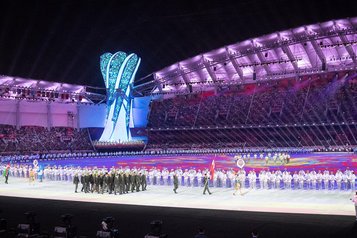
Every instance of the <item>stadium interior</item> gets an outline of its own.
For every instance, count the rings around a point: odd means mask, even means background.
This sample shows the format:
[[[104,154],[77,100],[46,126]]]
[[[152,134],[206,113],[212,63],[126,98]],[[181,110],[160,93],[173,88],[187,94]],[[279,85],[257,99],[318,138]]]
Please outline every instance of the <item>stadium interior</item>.
[[[163,170],[210,170],[211,160],[216,161],[216,173],[239,170],[237,155],[244,156],[245,170],[259,172],[267,169],[295,172],[302,170],[325,170],[335,174],[351,168],[351,175],[357,171],[357,17],[351,17],[300,26],[244,40],[187,58],[137,79],[130,86],[130,115],[127,119],[132,141],[100,141],[106,121],[109,88],[47,81],[40,79],[4,75],[0,77],[0,170],[5,174],[7,165],[17,169],[34,165],[34,160],[43,166],[60,168],[124,168],[148,170],[152,168]],[[151,237],[193,237],[198,224],[203,224],[209,237],[250,237],[257,230],[265,237],[356,237],[356,224],[349,221],[354,212],[347,197],[356,190],[354,177],[353,181],[342,180],[344,184],[324,182],[324,188],[307,184],[288,186],[281,181],[276,185],[269,185],[269,189],[286,190],[293,187],[306,201],[307,194],[321,192],[323,196],[337,199],[344,196],[352,209],[329,209],[325,202],[321,207],[327,213],[313,214],[293,207],[291,213],[278,210],[249,212],[236,205],[232,210],[197,206],[193,203],[185,208],[173,199],[170,207],[161,206],[156,203],[142,205],[117,201],[117,204],[98,203],[95,197],[81,202],[79,198],[61,197],[61,202],[30,187],[29,191],[42,198],[27,196],[15,190],[3,189],[3,179],[0,188],[0,219],[0,237],[50,237],[51,229],[63,214],[72,213],[81,236],[70,235],[72,227],[70,219],[62,222],[68,235],[56,237],[91,237],[106,220],[100,219],[114,213],[119,218],[121,237],[143,237],[154,225],[150,221],[163,220],[163,232],[169,236],[146,236]],[[44,232],[35,236],[19,236],[21,226],[10,229],[7,224],[14,227],[21,219],[22,214],[34,209],[39,215]],[[72,187],[72,174],[64,179],[52,179],[45,176],[44,183]],[[190,186],[182,176],[182,187],[187,186],[190,193],[185,195],[193,199],[192,190],[201,188],[200,179],[190,180]],[[208,185],[223,193],[233,191],[233,182],[226,182],[222,185],[214,181]],[[20,182],[29,177],[13,171],[9,178],[25,192]],[[158,193],[172,183],[151,181],[148,177],[149,185],[158,185]],[[264,187],[255,180],[253,185],[247,179],[242,185],[252,190]],[[281,163],[270,161],[270,153],[282,155]],[[34,226],[34,220],[28,216],[24,223]],[[342,196],[337,198],[331,195],[334,191]],[[116,89],[116,98],[124,93]],[[33,233],[25,227],[25,233],[29,235]],[[117,237],[113,233],[108,236],[95,237]],[[150,194],[152,200],[160,199]],[[264,163],[263,155],[269,158]],[[67,184],[58,181],[69,180]],[[88,221],[82,216],[89,216]],[[201,197],[195,200],[198,204]],[[57,228],[59,235],[62,230]]]

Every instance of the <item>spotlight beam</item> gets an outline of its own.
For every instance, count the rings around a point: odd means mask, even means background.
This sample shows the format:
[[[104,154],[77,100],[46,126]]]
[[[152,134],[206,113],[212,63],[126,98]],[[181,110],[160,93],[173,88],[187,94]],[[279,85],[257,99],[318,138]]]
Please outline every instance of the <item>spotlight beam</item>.
[[[29,25],[27,25],[27,27],[24,34],[23,34],[19,45],[16,49],[16,52],[9,70],[11,76],[12,75],[13,75],[14,68],[17,66],[17,61],[19,57],[22,52],[26,41],[27,41],[29,34],[29,33],[32,29],[34,24],[34,18],[36,15],[38,11],[39,4],[37,1],[36,7],[34,11],[32,11],[31,19]]]
[[[63,17],[63,15],[64,5],[63,5],[56,17],[56,18],[52,24],[52,25],[50,28],[50,30],[51,34],[48,34],[44,41],[44,43],[41,47],[34,62],[28,75],[29,78],[32,78],[35,71],[36,71],[38,64],[42,57],[45,51],[48,47],[48,45],[52,38],[56,37],[54,36],[56,35],[51,32],[52,29],[56,29]]]

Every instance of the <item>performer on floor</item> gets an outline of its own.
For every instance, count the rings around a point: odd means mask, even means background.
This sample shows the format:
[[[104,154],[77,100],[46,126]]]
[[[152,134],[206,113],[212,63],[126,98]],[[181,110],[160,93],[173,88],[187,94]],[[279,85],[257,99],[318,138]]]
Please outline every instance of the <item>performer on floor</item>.
[[[316,176],[317,182],[317,189],[321,190],[322,188],[323,175],[321,171],[322,170],[318,170],[318,172]]]
[[[84,192],[85,187],[84,174],[85,173],[81,173],[80,178],[81,186],[82,184],[81,192]]]
[[[330,188],[331,189],[333,190],[335,187],[335,175],[331,172],[329,176]]]
[[[101,171],[98,176],[98,185],[99,183],[98,190],[98,194],[101,193],[103,194],[104,188],[104,175]]]
[[[342,181],[342,172],[338,169],[335,175],[335,180],[337,184],[337,188],[340,190],[341,189]]]
[[[355,190],[355,183],[356,177],[354,173],[353,172],[353,171],[349,173],[348,180],[350,186],[352,190]]]
[[[89,190],[92,194],[93,193],[95,185],[94,184],[94,175],[92,171],[89,173],[89,183],[90,187]]]
[[[141,179],[141,174],[136,173],[135,176],[135,182],[136,192],[139,192],[140,191]]]
[[[179,182],[177,174],[176,173],[173,175],[173,179],[174,189],[173,188],[174,193],[177,193],[178,186]]]
[[[324,189],[327,190],[329,187],[329,172],[326,168],[323,174]]]
[[[209,189],[209,179],[210,179],[208,174],[206,173],[204,177],[204,187],[203,194],[205,194],[206,190],[210,195],[212,194]]]
[[[109,181],[108,179],[108,184],[109,194],[112,194],[114,192],[115,186],[114,181],[116,172],[113,168],[110,172]]]
[[[94,187],[93,191],[99,193],[100,189],[99,191],[99,182],[100,178],[99,178],[100,176],[97,171],[94,173],[93,180],[94,178]]]
[[[124,193],[128,193],[130,188],[130,175],[128,171],[124,174],[124,182],[125,186]]]
[[[10,171],[10,165],[8,164],[6,168],[4,170],[3,175],[5,178],[5,183],[8,184],[8,179]]]
[[[120,169],[119,176],[119,194],[122,194],[126,193],[125,189],[124,172],[121,170]]]
[[[114,194],[115,196],[118,192],[120,195],[119,189],[120,191],[120,184],[119,173],[115,173],[114,180]]]
[[[109,176],[107,172],[106,172],[104,176],[103,177],[103,183],[102,190],[102,194],[107,192],[109,191],[108,187],[109,181]]]
[[[266,170],[262,169],[259,174],[259,177],[260,189],[262,189],[266,188],[265,177],[266,179],[265,171]]]
[[[136,174],[135,172],[131,172],[129,175],[129,179],[130,187],[131,192],[133,193],[135,189],[135,178]]]
[[[30,169],[29,172],[29,184],[30,184],[34,185],[35,177],[35,173],[34,169]]]
[[[38,166],[38,176],[39,182],[42,182],[43,180],[43,170],[42,166]]]
[[[292,179],[293,179],[292,175],[288,172],[285,176],[284,181],[285,189],[289,189],[287,188],[291,189]]]
[[[250,190],[251,189],[255,189],[256,187],[256,185],[257,177],[254,169],[250,171],[248,175],[249,183]]]
[[[241,196],[242,194],[242,189],[241,191],[242,184],[240,180],[239,173],[237,173],[235,177],[235,186],[234,184],[235,192],[234,191],[233,195],[236,195],[236,193],[238,190]]]
[[[84,176],[84,191],[85,193],[89,193],[90,185],[90,181],[89,172],[86,172]]]
[[[78,173],[75,173],[73,180],[73,184],[75,184],[75,193],[78,193],[77,188],[78,190],[78,185],[80,181],[79,178]]]

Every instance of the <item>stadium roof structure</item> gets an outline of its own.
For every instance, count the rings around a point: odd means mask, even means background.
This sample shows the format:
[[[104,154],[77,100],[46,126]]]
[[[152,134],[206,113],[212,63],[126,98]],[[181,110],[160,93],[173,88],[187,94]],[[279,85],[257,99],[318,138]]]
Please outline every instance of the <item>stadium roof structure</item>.
[[[44,98],[53,99],[64,99],[61,101],[77,102],[81,102],[96,103],[104,101],[106,98],[105,94],[101,93],[102,88],[98,88],[80,85],[69,84],[65,83],[44,81],[42,80],[28,79],[17,77],[0,75],[0,96],[5,97],[11,99],[29,98],[34,99]],[[65,95],[66,96],[61,98],[61,95]],[[98,92],[92,92],[94,91],[100,91]]]
[[[242,84],[293,77],[292,78],[324,72],[347,70],[355,70],[357,62],[356,54],[357,48],[357,17],[324,22],[273,33],[222,47],[176,63],[151,74],[137,81],[135,89],[142,95],[173,93],[183,94],[211,90],[221,85]]]
[[[9,87],[34,88],[38,89],[51,90],[67,92],[73,92],[82,93],[86,91],[86,86],[70,84],[63,83],[51,82],[40,80],[28,79],[10,76],[0,76],[0,87],[8,86]]]

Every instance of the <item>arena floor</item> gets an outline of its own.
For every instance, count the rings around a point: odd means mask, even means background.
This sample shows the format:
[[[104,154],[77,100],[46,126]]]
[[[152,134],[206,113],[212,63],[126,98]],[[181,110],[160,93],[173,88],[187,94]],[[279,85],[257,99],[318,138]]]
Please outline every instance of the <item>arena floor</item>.
[[[202,188],[183,187],[179,187],[178,194],[173,194],[172,187],[165,185],[161,186],[157,185],[153,186],[148,186],[148,190],[143,192],[136,192],[123,195],[96,194],[74,193],[74,185],[68,182],[60,181],[50,181],[41,183],[37,182],[30,185],[27,179],[9,177],[9,184],[5,184],[1,179],[0,192],[0,196],[58,200],[101,203],[148,206],[186,208],[207,209],[238,211],[252,211],[282,213],[313,214],[338,215],[353,216],[355,211],[353,205],[349,199],[352,195],[351,191],[338,191],[334,190],[324,191],[288,190],[244,190],[242,195],[233,195],[233,190],[225,188],[211,188],[212,195],[202,195]]]
[[[78,226],[80,235],[84,237],[93,237],[100,224],[100,219],[109,215],[115,217],[121,233],[121,237],[143,237],[149,229],[149,222],[155,219],[164,220],[163,231],[173,238],[190,237],[197,232],[197,226],[204,226],[209,237],[249,237],[252,230],[258,230],[262,237],[292,238],[329,237],[356,237],[357,231],[357,224],[354,217],[354,206],[349,199],[353,191],[321,190],[243,190],[244,195],[233,195],[233,189],[221,188],[211,188],[212,195],[202,195],[202,188],[179,186],[178,194],[174,194],[171,186],[163,185],[148,186],[148,190],[144,192],[136,192],[123,195],[95,194],[74,193],[74,186],[71,182],[57,181],[47,181],[30,185],[27,179],[10,177],[9,184],[4,184],[4,178],[0,177],[0,204],[1,216],[8,219],[9,227],[15,227],[23,219],[23,213],[28,210],[35,211],[38,220],[41,224],[41,230],[49,233],[53,231],[53,226],[60,223],[59,217],[63,214],[70,213],[74,215],[74,224]],[[154,166],[158,168],[190,168],[203,169],[208,168],[213,158],[216,162],[216,168],[220,169],[236,168],[234,159],[234,155],[185,155],[183,156],[132,156],[124,157],[51,160],[40,162],[43,166],[50,165],[100,167],[104,165],[108,167],[115,166],[145,167],[149,169]],[[288,168],[288,171],[317,169],[334,171],[348,167],[352,169],[357,168],[357,155],[349,153],[317,153],[292,155],[291,164],[283,165],[271,163],[267,165],[261,160],[252,161],[245,166],[246,170],[254,169],[258,170],[269,167],[271,170]]]

